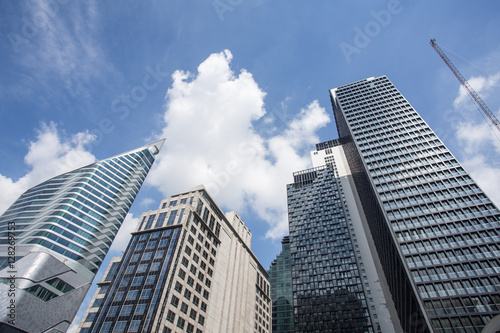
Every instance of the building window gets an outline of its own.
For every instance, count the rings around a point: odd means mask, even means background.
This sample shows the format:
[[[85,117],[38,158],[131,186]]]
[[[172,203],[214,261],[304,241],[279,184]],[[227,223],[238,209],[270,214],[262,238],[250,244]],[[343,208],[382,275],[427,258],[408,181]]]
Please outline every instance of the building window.
[[[114,299],[115,303],[117,301],[121,301],[123,299],[124,293],[125,292],[117,292],[115,297]]]
[[[154,258],[155,259],[162,259],[164,256],[165,251],[164,250],[160,250],[156,252]]]
[[[107,315],[109,317],[114,317],[116,314],[119,307],[117,306],[112,306],[108,312]]]
[[[97,313],[95,312],[91,313],[88,314],[86,319],[85,322],[92,322],[95,318]]]
[[[181,261],[182,264],[187,268],[189,264],[189,262],[187,258],[183,257]]]
[[[146,304],[140,304],[138,305],[137,305],[134,315],[140,315],[144,314],[146,308]]]
[[[151,293],[151,289],[147,289],[143,290],[141,294],[140,299],[147,299],[149,298]]]
[[[134,278],[131,286],[138,286],[142,285],[143,279],[143,278],[141,275],[140,277],[136,277]]]
[[[153,262],[151,265],[150,271],[153,272],[158,270],[161,264],[161,262]]]
[[[194,280],[190,275],[187,280],[187,284],[192,287],[194,283]]]
[[[170,310],[169,309],[167,315],[166,319],[170,322],[173,323],[175,319],[175,315],[174,312],[173,312]]]
[[[185,271],[184,271],[181,269],[179,269],[178,275],[181,279],[185,280],[184,279],[186,275]]]
[[[136,299],[138,294],[138,290],[133,290],[129,291],[127,295],[125,300],[127,301],[130,300],[134,300]]]
[[[185,289],[184,296],[186,299],[190,300],[191,296],[191,291],[187,289]]]
[[[103,302],[103,298],[99,298],[101,299],[96,299],[92,305],[92,307],[99,307],[101,306]]]
[[[183,318],[179,317],[177,321],[177,327],[178,327],[182,329],[184,328],[185,324],[185,320]]]
[[[120,316],[128,316],[130,315],[132,311],[133,305],[125,305],[127,306],[123,306],[122,310],[120,312]]]
[[[116,323],[114,329],[113,328],[113,333],[121,333],[125,332],[126,324],[127,326],[127,321],[120,321]]]
[[[140,320],[133,320],[130,324],[130,326],[128,330],[128,332],[139,332],[139,329],[141,322]]]
[[[109,288],[109,285],[105,285],[105,286],[100,287],[99,292],[99,294],[105,294]]]
[[[177,307],[179,302],[179,298],[178,298],[174,295],[172,295],[171,300],[171,304],[175,307]]]
[[[112,323],[113,322],[105,322],[102,326],[101,331],[100,329],[100,333],[108,333],[111,327]]]
[[[190,314],[190,318],[193,318],[191,319],[196,320],[196,318],[197,312],[193,309],[191,309]]]
[[[181,309],[180,307],[181,312],[184,312],[182,313],[187,314],[188,309],[188,305],[187,304],[183,302],[181,305]]]
[[[146,280],[145,284],[147,285],[154,284],[156,277],[156,275],[149,275]]]

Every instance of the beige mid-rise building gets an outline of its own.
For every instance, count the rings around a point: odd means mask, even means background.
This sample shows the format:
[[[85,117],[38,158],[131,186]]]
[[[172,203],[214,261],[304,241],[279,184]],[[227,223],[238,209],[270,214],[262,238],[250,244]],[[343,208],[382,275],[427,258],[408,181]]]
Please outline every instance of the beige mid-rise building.
[[[89,309],[85,315],[79,329],[80,333],[95,332],[247,332],[257,333],[270,332],[271,318],[270,288],[267,273],[251,250],[251,233],[236,212],[223,213],[202,185],[189,191],[175,195],[161,202],[158,210],[143,213],[139,223],[121,260],[113,258],[110,267],[116,262],[120,263],[111,279],[101,281]]]

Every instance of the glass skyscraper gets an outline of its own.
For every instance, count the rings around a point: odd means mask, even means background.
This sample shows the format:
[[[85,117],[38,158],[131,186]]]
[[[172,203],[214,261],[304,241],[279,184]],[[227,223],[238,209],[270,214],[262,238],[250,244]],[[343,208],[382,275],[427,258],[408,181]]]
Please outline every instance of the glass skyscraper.
[[[317,145],[317,151],[312,152],[313,168],[294,173],[294,183],[287,185],[293,306],[294,332],[326,332],[331,333],[354,332],[397,332],[398,324],[392,302],[386,298],[387,290],[383,277],[377,269],[379,265],[370,242],[369,232],[364,229],[365,220],[346,160],[338,140],[331,140]],[[277,288],[272,280],[272,288]]]
[[[98,269],[149,171],[162,144],[162,140],[55,177],[27,190],[0,218],[0,296],[0,328],[12,332],[64,332],[68,328],[85,296]]]
[[[161,202],[158,210],[144,213],[121,259],[117,259],[111,263],[106,276],[101,282],[92,302],[79,327],[79,333],[102,332],[156,332],[160,333],[181,332],[195,333],[210,332],[234,332],[267,333],[271,331],[271,302],[268,275],[251,250],[251,233],[235,212],[223,213],[204,188],[200,186],[186,192],[175,195]]]
[[[293,319],[293,306],[292,283],[291,265],[290,244],[289,236],[285,236],[282,241],[282,251],[272,263],[269,272],[269,281],[271,285],[272,313],[272,333],[289,333],[294,332]]]
[[[344,150],[379,258],[404,332],[479,332],[492,318],[500,313],[500,296],[498,290],[500,283],[500,212],[464,169],[436,135],[386,76],[370,78],[332,89],[330,93],[340,141]]]

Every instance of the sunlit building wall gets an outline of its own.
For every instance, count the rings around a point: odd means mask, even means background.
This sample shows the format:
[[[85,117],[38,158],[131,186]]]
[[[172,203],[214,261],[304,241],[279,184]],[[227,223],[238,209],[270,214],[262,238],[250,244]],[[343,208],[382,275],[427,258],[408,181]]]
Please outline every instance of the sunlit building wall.
[[[96,309],[92,304],[79,329],[79,333],[98,332],[158,332],[162,333],[177,332],[239,332],[266,333],[271,331],[271,305],[268,275],[251,250],[251,233],[236,212],[223,213],[204,188],[200,186],[187,192],[175,195],[161,202],[158,210],[144,212],[123,256],[118,269]]]

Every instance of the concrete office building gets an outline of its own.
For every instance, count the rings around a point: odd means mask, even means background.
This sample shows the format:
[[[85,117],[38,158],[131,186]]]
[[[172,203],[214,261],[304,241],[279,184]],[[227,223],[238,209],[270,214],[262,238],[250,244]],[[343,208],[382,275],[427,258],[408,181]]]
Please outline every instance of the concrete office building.
[[[164,141],[160,141],[137,149],[81,168],[50,179],[26,191],[0,218],[0,331],[17,332],[66,332],[87,292],[96,273],[152,165]]]
[[[79,332],[197,332],[271,332],[271,311],[270,290],[267,274],[251,250],[251,233],[235,212],[223,213],[204,188],[201,186],[162,201],[158,210],[144,213],[123,256],[114,276],[104,292],[99,288],[96,293],[97,305],[92,304],[79,328]]]
[[[464,169],[412,106],[386,76],[362,80],[333,89],[330,93],[340,141],[353,178],[381,265],[404,332],[479,332],[494,317],[500,313],[500,297],[497,289],[500,284],[500,212]]]

